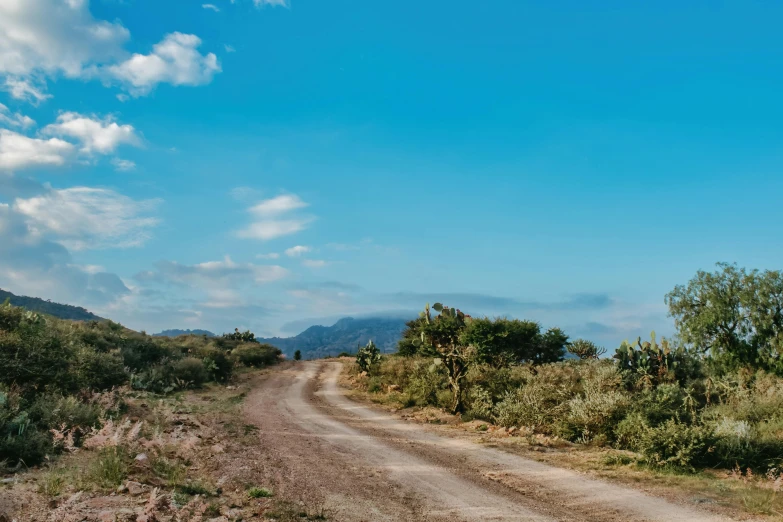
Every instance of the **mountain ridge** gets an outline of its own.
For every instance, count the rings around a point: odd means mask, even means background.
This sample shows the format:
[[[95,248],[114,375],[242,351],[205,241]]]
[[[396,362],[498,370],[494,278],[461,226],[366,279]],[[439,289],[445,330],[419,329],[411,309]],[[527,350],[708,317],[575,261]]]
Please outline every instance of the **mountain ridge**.
[[[62,319],[81,321],[97,320],[101,321],[105,319],[90,312],[86,309],[82,307],[54,302],[35,297],[21,296],[17,295],[5,290],[0,289],[0,304],[9,299],[10,305],[21,307],[33,311],[53,316]]]
[[[281,349],[287,357],[292,357],[296,350],[300,350],[304,359],[334,356],[342,352],[354,353],[358,345],[364,345],[371,339],[383,353],[390,353],[396,350],[398,342],[405,327],[406,319],[383,317],[366,317],[360,318],[346,317],[340,319],[331,326],[312,325],[294,337],[286,337],[258,338],[259,342],[271,344]]]

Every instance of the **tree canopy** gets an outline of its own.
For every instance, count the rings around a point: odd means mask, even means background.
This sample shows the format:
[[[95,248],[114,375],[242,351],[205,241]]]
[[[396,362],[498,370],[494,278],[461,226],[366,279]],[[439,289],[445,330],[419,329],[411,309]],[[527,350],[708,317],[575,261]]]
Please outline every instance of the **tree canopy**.
[[[759,368],[783,374],[783,274],[779,271],[747,271],[732,264],[718,263],[716,272],[699,271],[687,285],[679,285],[666,296],[669,313],[674,319],[681,340],[703,354],[710,354],[712,363],[728,370],[744,366]]]

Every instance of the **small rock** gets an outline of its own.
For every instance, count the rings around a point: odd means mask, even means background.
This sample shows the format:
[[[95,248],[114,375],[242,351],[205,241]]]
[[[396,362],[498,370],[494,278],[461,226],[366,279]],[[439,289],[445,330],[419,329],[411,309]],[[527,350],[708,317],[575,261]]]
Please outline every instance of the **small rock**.
[[[392,384],[388,386],[388,392],[397,391],[400,389],[400,386],[396,384]]]
[[[228,390],[236,390],[236,386],[230,385],[225,388]]]
[[[117,488],[116,492],[120,494],[124,493],[128,491],[128,489],[126,485],[121,485]]]
[[[126,487],[130,495],[135,496],[141,495],[144,491],[143,485],[137,482],[133,481],[129,481],[126,483]]]
[[[148,459],[148,457],[146,453],[141,453],[137,455],[136,456],[134,460],[138,462],[146,462]]]
[[[220,444],[216,444],[212,446],[211,447],[212,452],[216,454],[222,453],[226,450],[224,450],[224,446]]]
[[[367,371],[362,371],[360,374],[361,377],[366,377],[368,375]]]
[[[98,515],[98,520],[101,522],[115,522],[115,515],[110,511],[103,510],[105,511],[101,511]]]

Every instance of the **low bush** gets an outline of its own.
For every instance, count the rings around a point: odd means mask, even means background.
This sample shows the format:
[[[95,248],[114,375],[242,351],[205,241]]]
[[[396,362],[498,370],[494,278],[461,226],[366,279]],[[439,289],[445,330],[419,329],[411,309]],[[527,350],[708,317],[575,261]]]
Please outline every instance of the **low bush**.
[[[260,367],[269,366],[277,363],[282,352],[277,348],[267,344],[247,343],[239,346],[233,350],[232,355],[243,365],[251,367]]]
[[[671,419],[656,427],[648,427],[640,434],[638,451],[643,454],[647,463],[659,467],[669,467],[682,469],[693,470],[698,466],[703,466],[709,462],[708,453],[714,444],[714,435],[707,427],[696,425],[691,425]]]
[[[209,378],[209,374],[202,360],[193,357],[189,357],[177,361],[173,363],[171,369],[172,371],[171,375],[175,380],[179,388],[200,388]]]

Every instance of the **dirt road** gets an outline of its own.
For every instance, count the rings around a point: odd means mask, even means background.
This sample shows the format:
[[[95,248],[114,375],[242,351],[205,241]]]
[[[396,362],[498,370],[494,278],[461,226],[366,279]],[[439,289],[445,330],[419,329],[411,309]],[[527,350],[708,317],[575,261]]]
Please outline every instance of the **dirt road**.
[[[277,371],[254,390],[245,402],[248,419],[259,427],[262,443],[273,450],[264,465],[273,470],[278,490],[290,496],[321,504],[333,520],[346,521],[665,521],[702,521],[729,520],[691,507],[680,506],[635,490],[590,478],[582,474],[554,467],[462,439],[449,437],[349,400],[339,390],[336,380],[343,365],[333,362],[302,362]]]

